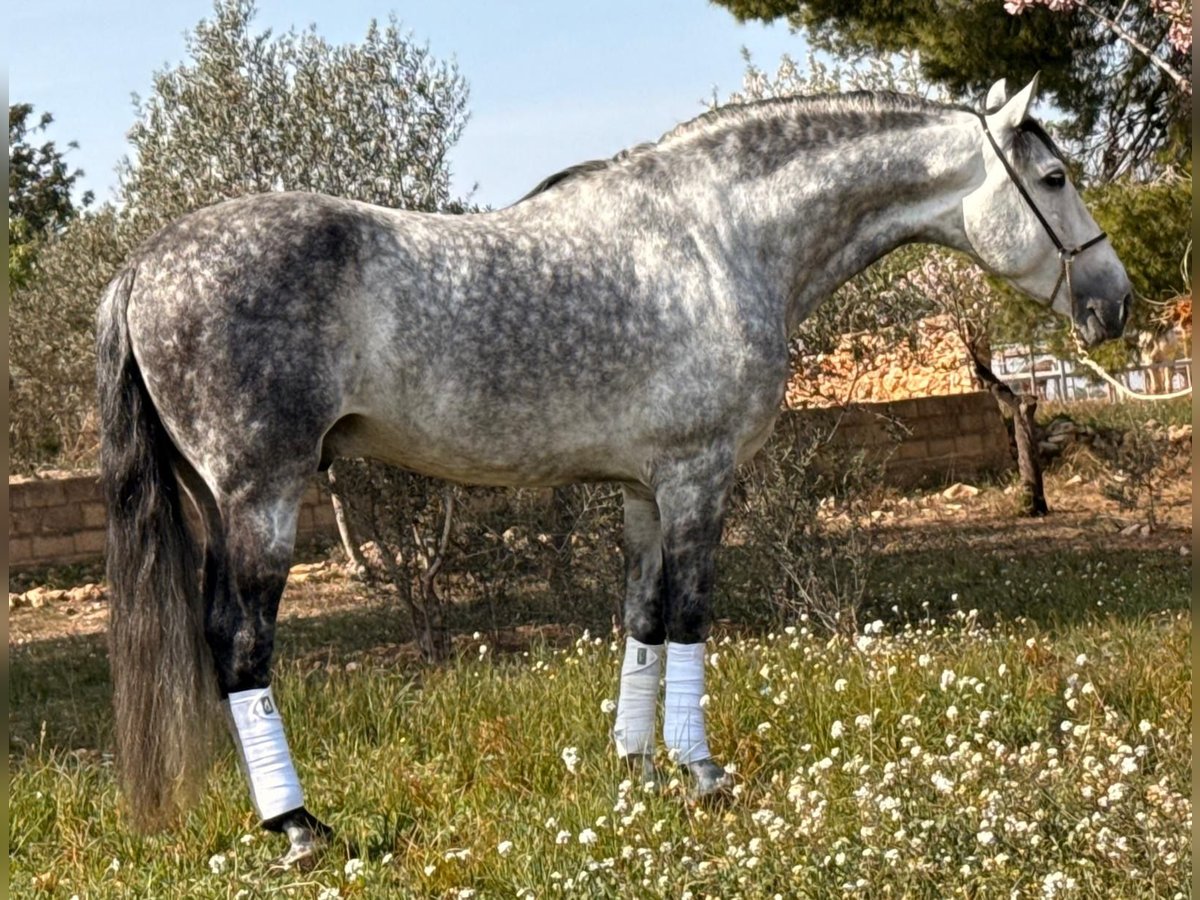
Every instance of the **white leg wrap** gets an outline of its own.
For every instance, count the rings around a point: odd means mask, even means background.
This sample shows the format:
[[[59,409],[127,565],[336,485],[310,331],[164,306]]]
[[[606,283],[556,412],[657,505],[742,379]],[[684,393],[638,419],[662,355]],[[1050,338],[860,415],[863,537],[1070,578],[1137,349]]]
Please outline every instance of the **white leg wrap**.
[[[282,720],[270,688],[231,693],[226,703],[230,719],[231,731],[249,783],[253,803],[261,819],[267,820],[303,806],[303,795],[286,740]]]
[[[667,749],[676,751],[678,762],[684,764],[696,762],[711,756],[707,743],[704,712],[700,702],[704,692],[704,671],[705,643],[683,644],[667,642],[664,739]]]
[[[618,756],[623,758],[631,754],[652,754],[654,749],[654,737],[663,645],[646,645],[631,637],[627,637],[622,669],[617,711],[613,732]]]

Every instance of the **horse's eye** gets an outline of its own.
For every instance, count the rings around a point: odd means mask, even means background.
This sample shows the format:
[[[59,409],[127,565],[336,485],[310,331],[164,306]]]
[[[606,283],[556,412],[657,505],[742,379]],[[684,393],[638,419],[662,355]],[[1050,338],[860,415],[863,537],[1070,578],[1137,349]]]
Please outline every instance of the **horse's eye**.
[[[1060,170],[1055,170],[1044,176],[1042,180],[1045,185],[1053,189],[1058,189],[1064,187],[1066,183],[1066,178],[1065,173]]]

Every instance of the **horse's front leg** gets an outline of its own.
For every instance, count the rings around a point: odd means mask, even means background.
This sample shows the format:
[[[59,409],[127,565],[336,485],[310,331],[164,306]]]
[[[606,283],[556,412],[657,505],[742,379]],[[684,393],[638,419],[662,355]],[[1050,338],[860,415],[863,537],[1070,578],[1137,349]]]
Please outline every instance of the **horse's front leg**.
[[[705,694],[705,642],[711,626],[715,567],[714,555],[721,538],[725,505],[734,474],[733,454],[717,447],[703,455],[661,466],[655,477],[655,495],[662,522],[666,625],[665,703],[663,732],[666,748],[695,780],[695,793],[701,797],[726,790],[731,783],[726,771],[712,758],[707,739],[702,699]]]
[[[284,730],[282,718],[269,681],[278,606],[286,583],[294,535],[294,515],[286,514],[291,501],[277,501],[256,506],[236,502],[223,511],[227,527],[210,539],[205,566],[206,636],[214,657],[218,681],[231,732],[249,785],[253,803],[265,830],[286,834],[290,844],[288,851],[276,864],[285,868],[308,865],[332,831],[307,810]]]
[[[624,491],[624,544],[626,581],[624,611],[626,639],[617,710],[613,733],[618,756],[626,760],[635,776],[645,780],[655,780],[653,763],[658,698],[666,638],[664,580],[660,516],[653,497],[648,491],[627,487]]]

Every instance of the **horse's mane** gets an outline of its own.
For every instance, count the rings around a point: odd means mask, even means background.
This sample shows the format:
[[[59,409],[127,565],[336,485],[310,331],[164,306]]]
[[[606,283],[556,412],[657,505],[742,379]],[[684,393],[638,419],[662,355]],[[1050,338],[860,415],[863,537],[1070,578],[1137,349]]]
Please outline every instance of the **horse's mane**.
[[[566,168],[545,178],[513,205],[517,204],[569,182],[612,168],[621,163],[659,150],[691,137],[715,133],[753,121],[767,119],[785,112],[799,114],[802,125],[834,125],[849,118],[898,113],[927,117],[949,110],[967,108],[939,103],[911,95],[885,91],[857,91],[848,93],[777,97],[727,104],[705,112],[676,126],[654,142],[645,142],[623,150],[611,158],[586,161]]]

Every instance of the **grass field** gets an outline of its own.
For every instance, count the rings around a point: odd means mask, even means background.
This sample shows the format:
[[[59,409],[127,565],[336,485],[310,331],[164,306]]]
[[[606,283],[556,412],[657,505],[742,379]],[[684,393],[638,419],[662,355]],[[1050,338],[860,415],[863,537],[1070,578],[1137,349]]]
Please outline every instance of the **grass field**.
[[[609,733],[620,663],[609,598],[524,597],[510,615],[485,608],[463,616],[452,662],[436,667],[415,663],[400,614],[360,598],[361,586],[341,578],[292,585],[286,598],[275,684],[310,807],[333,824],[338,837],[313,871],[267,875],[267,862],[284,850],[282,839],[259,831],[226,740],[199,803],[173,832],[144,838],[126,830],[112,777],[103,612],[23,609],[11,614],[10,863],[12,895],[67,897],[839,897],[1190,897],[1190,555],[1190,482],[1174,485],[1174,516],[1151,538],[1120,537],[1108,519],[1125,513],[1052,475],[1049,496],[1056,515],[1040,523],[1013,520],[1000,484],[957,509],[930,502],[934,514],[885,521],[863,628],[855,638],[829,638],[801,620],[787,626],[751,598],[724,597],[708,658],[709,734],[715,753],[736,766],[737,794],[722,806],[694,807],[677,779],[656,790],[629,782],[611,753]]]

